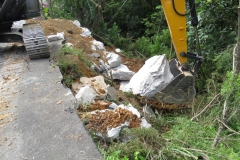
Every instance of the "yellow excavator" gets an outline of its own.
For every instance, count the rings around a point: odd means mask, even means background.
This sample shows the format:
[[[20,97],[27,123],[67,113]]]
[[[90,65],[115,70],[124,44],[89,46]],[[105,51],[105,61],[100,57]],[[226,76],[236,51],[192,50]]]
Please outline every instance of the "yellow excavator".
[[[195,4],[195,0],[188,0],[188,5],[189,11],[190,12],[186,13],[186,0],[160,0],[163,8],[170,32],[172,41],[177,56],[178,62],[175,58],[169,62],[170,70],[174,77],[174,79],[163,89],[154,96],[159,101],[168,103],[185,104],[192,100],[196,95],[195,84],[195,80],[196,76],[201,64],[205,60],[201,54],[200,48],[197,31],[198,19],[196,13]],[[186,32],[187,30],[186,21],[186,17],[189,13],[191,16],[191,23],[194,29],[197,48],[197,53],[192,53],[188,52],[187,47],[187,36]],[[187,63],[188,59],[192,59],[194,62],[192,66],[193,67],[189,67]]]
[[[20,31],[13,31],[11,27],[14,21],[20,21],[18,20],[28,19],[41,16],[40,15],[40,5],[38,0],[0,0],[0,43],[6,43],[17,42],[24,43],[25,47],[30,59],[33,60],[31,59],[45,58],[50,57],[49,47],[43,31],[40,25],[40,24],[24,24]]]
[[[198,54],[191,53],[187,51],[186,18],[186,4],[185,0],[160,0],[162,5],[171,35],[172,40],[176,53],[178,60],[174,59],[169,62],[170,70],[174,77],[174,79],[163,89],[156,94],[155,97],[158,101],[169,103],[183,104],[187,103],[194,98],[196,94],[195,87],[195,78],[197,74],[198,70],[200,66],[203,61],[203,57],[201,56],[198,38],[197,35],[197,28],[198,20],[196,14],[195,4],[194,0],[188,0],[189,15],[191,13],[191,22],[195,30],[196,34],[196,41],[198,50]],[[40,16],[39,1],[37,0],[0,0],[0,43],[7,42],[24,42],[27,52],[31,60],[32,59],[45,58],[50,56],[49,47],[45,38],[44,32],[39,24],[30,24],[24,25],[21,32],[15,32],[11,31],[11,27],[14,21],[31,18],[35,17]],[[194,62],[192,67],[188,67],[187,60],[192,58]]]

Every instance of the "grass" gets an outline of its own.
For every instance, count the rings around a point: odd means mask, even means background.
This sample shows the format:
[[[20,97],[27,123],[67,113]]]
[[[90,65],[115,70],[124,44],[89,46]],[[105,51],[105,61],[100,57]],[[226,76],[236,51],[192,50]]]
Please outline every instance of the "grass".
[[[84,72],[81,71],[86,70],[83,68],[89,67],[90,69],[91,63],[84,55],[80,49],[72,49],[74,48],[64,46],[61,51],[57,56],[57,63],[63,76],[63,84],[67,86],[69,88],[71,88],[71,85],[74,80],[81,77],[82,76],[84,76]],[[84,65],[79,65],[80,62]],[[75,62],[78,61],[79,61],[79,62]],[[75,58],[76,57],[78,58]]]
[[[177,159],[181,160],[196,159],[227,160],[238,160],[240,156],[240,152],[239,149],[240,145],[239,140],[240,140],[240,136],[236,135],[232,136],[227,136],[231,134],[226,129],[221,137],[223,138],[217,146],[218,147],[212,148],[211,146],[216,135],[218,130],[218,123],[206,123],[210,120],[205,121],[205,118],[199,119],[199,122],[191,121],[191,117],[190,113],[188,114],[173,114],[159,115],[155,118],[150,119],[154,127],[147,129],[137,129],[125,130],[122,135],[126,140],[128,136],[128,140],[124,142],[112,142],[108,150],[105,154],[105,160],[112,156],[118,151],[116,157],[120,159],[125,157],[129,159],[135,159],[134,154],[137,151],[139,156],[144,157],[144,159],[157,159],[161,160],[170,159]],[[215,116],[211,119],[217,118],[215,112],[220,109],[216,107],[209,111],[214,113],[212,114],[210,113],[206,116]]]
[[[79,60],[82,60],[84,64],[88,66],[89,67],[91,66],[91,62],[89,60],[86,56],[83,55],[85,54],[83,54],[81,49],[73,49],[72,47],[68,47],[64,46],[61,51],[61,54],[64,55],[69,54],[73,54],[77,56],[78,56]]]
[[[223,98],[220,96],[214,100],[210,107],[193,121],[191,121],[191,118],[202,110],[206,106],[210,103],[216,93],[220,92],[214,88],[219,88],[219,86],[215,87],[213,82],[209,89],[212,93],[198,96],[196,100],[192,103],[193,108],[191,112],[185,111],[181,113],[167,114],[158,114],[157,116],[150,117],[146,120],[152,124],[152,127],[148,129],[126,129],[122,132],[120,137],[110,142],[98,141],[99,146],[104,146],[104,149],[100,147],[101,152],[106,160],[144,160],[157,159],[161,160],[174,159],[184,160],[193,159],[230,160],[238,160],[240,156],[239,147],[240,149],[240,138],[238,129],[240,129],[238,117],[239,113],[237,112],[233,119],[235,121],[227,124],[232,128],[236,130],[236,133],[228,129],[223,131],[219,144],[214,148],[211,147],[214,139],[218,131],[219,124],[218,121],[221,117]],[[79,66],[70,58],[66,58],[70,55],[76,56],[80,61],[84,63],[82,66],[90,67],[91,63],[84,55],[81,50],[72,49],[68,47],[64,47],[58,57],[58,65],[62,73],[64,82],[66,86],[71,87],[72,82],[77,78],[84,75],[79,68]],[[124,95],[129,98],[133,98],[135,97],[132,93],[124,92]],[[235,108],[234,108],[229,111],[233,112]]]

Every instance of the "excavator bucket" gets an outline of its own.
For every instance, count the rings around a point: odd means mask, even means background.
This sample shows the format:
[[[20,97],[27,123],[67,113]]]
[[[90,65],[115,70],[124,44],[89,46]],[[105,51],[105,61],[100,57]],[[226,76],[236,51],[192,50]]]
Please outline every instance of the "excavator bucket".
[[[169,64],[171,73],[173,74],[174,78],[168,85],[155,95],[155,98],[159,101],[168,103],[183,104],[189,103],[195,96],[196,95],[195,84],[195,77],[188,71],[183,71],[177,66],[179,66],[177,61],[175,60],[177,59],[174,59],[169,62]]]

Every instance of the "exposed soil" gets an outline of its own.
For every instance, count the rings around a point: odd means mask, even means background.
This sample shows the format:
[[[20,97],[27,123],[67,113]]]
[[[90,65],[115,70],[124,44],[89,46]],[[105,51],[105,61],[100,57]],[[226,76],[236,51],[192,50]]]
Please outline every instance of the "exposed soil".
[[[89,112],[99,110],[103,110],[108,108],[111,103],[112,102],[104,101],[97,100],[97,101],[86,106],[86,105],[81,106],[80,108],[79,106],[79,111],[82,112]]]
[[[87,78],[96,76],[96,73],[92,71],[89,67],[85,65],[83,61],[81,61],[77,55],[69,54],[68,54],[64,56],[64,59],[70,63],[73,64],[71,63],[75,64],[78,70],[78,73],[77,73],[73,71],[69,68],[69,75],[70,73],[73,77],[78,78],[82,76],[89,77]],[[79,75],[80,74],[82,75]]]
[[[91,48],[92,43],[90,42],[94,40],[94,38],[90,37],[91,38],[84,37],[80,35],[82,33],[82,29],[76,26],[68,20],[62,19],[50,19],[44,20],[36,19],[32,19],[27,21],[27,23],[39,23],[43,29],[46,36],[51,35],[58,34],[56,33],[64,32],[64,34],[66,41],[72,43],[74,48],[80,49],[86,54],[84,55],[88,55],[92,53],[99,53],[101,57],[99,58],[104,59],[104,53],[101,51],[93,51]],[[144,64],[144,60],[136,59],[131,59],[121,55],[123,64],[124,64],[129,67],[129,69],[135,72],[139,70]],[[88,58],[92,61],[97,64],[99,64],[98,58],[93,58],[89,56]],[[114,49],[116,48],[107,47],[106,45],[106,51],[110,52],[115,50]]]
[[[141,121],[137,116],[130,111],[120,108],[118,108],[113,111],[114,110],[105,110],[105,112],[103,112],[97,111],[94,115],[93,113],[89,119],[88,119],[89,121],[87,125],[86,126],[88,129],[97,132],[104,133],[106,134],[108,130],[120,126],[126,122],[129,122],[129,128],[136,128],[140,127]]]

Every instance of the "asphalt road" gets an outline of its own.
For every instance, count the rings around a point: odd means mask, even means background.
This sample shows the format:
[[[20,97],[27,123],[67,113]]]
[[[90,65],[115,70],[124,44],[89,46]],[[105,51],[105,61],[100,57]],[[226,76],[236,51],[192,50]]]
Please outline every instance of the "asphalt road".
[[[19,47],[4,51],[1,51],[0,56],[0,160],[29,160],[33,159],[38,160],[92,160],[103,159],[92,139],[89,133],[85,129],[83,124],[77,114],[75,108],[75,99],[70,89],[64,87],[61,82],[62,76],[58,67],[49,61],[49,59],[29,60],[23,47]]]

